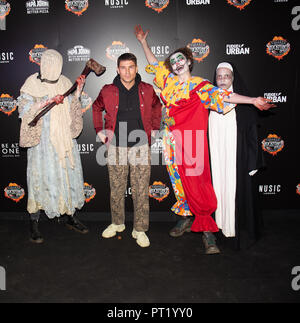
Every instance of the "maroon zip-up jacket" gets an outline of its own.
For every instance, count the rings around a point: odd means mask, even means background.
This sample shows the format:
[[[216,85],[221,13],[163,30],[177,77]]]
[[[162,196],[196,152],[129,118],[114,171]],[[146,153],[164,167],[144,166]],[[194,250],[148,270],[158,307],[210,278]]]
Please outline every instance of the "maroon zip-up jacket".
[[[106,130],[106,135],[108,138],[108,144],[111,140],[115,129],[119,104],[119,88],[113,84],[110,84],[103,87],[93,105],[93,119],[94,127],[97,133],[103,129],[102,114],[104,110],[106,113],[104,117],[105,121],[104,129]],[[138,90],[141,116],[144,128],[148,138],[149,146],[151,143],[151,130],[159,130],[161,118],[161,109],[162,105],[154,90],[153,86],[147,83],[141,81],[138,86]]]

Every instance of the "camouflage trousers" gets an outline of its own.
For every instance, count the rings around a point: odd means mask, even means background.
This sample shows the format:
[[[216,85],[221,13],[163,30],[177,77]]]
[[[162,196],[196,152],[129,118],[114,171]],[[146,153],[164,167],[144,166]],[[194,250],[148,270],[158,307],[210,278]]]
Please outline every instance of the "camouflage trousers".
[[[139,147],[117,147],[110,145],[108,149],[108,159],[107,157],[111,193],[110,194],[110,200],[112,223],[117,225],[124,224],[125,220],[125,194],[127,186],[128,174],[130,172],[130,180],[134,211],[134,229],[137,231],[147,231],[149,227],[149,186],[151,166],[150,157],[150,150],[148,145],[144,145]]]

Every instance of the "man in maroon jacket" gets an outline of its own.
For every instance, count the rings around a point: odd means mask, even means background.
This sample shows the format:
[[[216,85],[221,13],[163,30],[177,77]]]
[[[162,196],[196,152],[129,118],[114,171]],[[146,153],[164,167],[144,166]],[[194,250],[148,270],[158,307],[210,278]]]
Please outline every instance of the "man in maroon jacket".
[[[104,85],[93,105],[93,121],[96,132],[102,142],[108,145],[108,164],[111,192],[110,202],[111,206],[112,223],[103,231],[102,236],[108,238],[115,236],[117,232],[122,232],[125,228],[125,210],[124,201],[129,169],[134,207],[134,226],[132,235],[141,247],[148,247],[150,243],[146,233],[149,226],[149,188],[151,161],[151,156],[149,147],[154,131],[159,129],[161,116],[161,103],[154,91],[152,85],[142,82],[138,70],[136,57],[130,53],[125,53],[118,58],[117,67],[118,74],[111,85]],[[102,114],[105,110],[105,124],[103,128]]]

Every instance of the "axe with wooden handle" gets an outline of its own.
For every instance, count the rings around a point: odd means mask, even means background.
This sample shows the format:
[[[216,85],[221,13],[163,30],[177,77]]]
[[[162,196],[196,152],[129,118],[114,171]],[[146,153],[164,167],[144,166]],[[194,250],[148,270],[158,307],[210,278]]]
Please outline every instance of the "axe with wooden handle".
[[[99,76],[103,74],[106,70],[106,67],[103,66],[97,62],[93,59],[90,59],[86,64],[86,65],[81,75],[87,76],[91,71],[95,72],[95,74]],[[43,110],[35,116],[35,118],[28,125],[32,127],[36,125],[39,119],[49,111],[58,103],[55,102],[50,103],[50,104],[43,108]],[[64,99],[66,97],[75,91],[77,87],[77,82],[75,82],[69,90],[63,94]]]

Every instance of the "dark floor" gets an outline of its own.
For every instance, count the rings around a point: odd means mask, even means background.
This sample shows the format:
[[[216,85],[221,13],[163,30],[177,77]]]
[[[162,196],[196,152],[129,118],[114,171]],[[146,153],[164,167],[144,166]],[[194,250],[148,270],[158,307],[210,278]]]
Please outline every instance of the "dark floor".
[[[0,291],[0,302],[89,302],[112,303],[187,303],[210,302],[300,302],[300,291],[293,291],[291,284],[293,279],[292,268],[300,265],[300,213],[283,212],[265,215],[265,235],[251,250],[237,252],[230,249],[224,241],[219,239],[219,244],[222,254],[211,256],[205,255],[200,233],[187,233],[179,239],[168,237],[168,232],[173,222],[152,222],[148,233],[152,245],[148,248],[140,248],[131,236],[132,223],[128,223],[126,230],[117,237],[106,239],[100,238],[100,233],[109,222],[86,222],[90,230],[89,234],[83,235],[70,231],[57,222],[41,221],[40,227],[46,242],[41,245],[34,245],[28,241],[28,222],[16,220],[0,220],[0,265],[6,269],[6,291]]]

